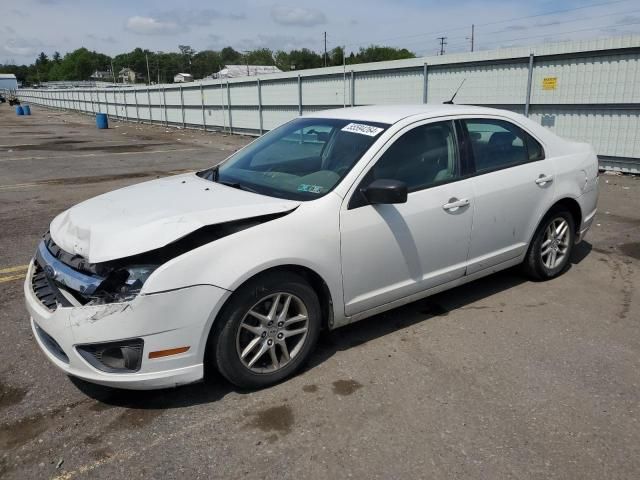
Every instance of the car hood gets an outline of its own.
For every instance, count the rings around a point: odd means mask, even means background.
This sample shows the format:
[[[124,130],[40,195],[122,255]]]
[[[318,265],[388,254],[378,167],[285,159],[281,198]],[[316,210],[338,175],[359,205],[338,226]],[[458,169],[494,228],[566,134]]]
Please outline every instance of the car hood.
[[[192,173],[154,180],[107,193],[85,201],[63,212],[52,221],[50,228],[51,237],[58,246],[69,253],[80,255],[91,263],[98,263],[126,257],[160,248],[205,226],[290,211],[297,207],[300,202],[285,200],[248,192],[205,180]]]

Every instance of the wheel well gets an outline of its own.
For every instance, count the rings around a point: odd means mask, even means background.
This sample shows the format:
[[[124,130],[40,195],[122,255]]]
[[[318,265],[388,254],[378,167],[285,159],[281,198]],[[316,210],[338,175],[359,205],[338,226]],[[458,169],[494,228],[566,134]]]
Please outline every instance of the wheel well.
[[[318,296],[321,308],[322,318],[322,330],[328,330],[333,323],[333,304],[331,295],[328,287],[325,281],[316,272],[309,268],[298,265],[289,264],[270,268],[262,271],[247,279],[240,287],[250,281],[262,275],[276,272],[289,273],[294,273],[304,278],[310,285]]]
[[[582,223],[582,214],[580,206],[577,201],[571,198],[565,198],[560,200],[554,204],[550,211],[559,207],[567,209],[571,214],[574,220],[575,226],[575,233],[578,234]]]

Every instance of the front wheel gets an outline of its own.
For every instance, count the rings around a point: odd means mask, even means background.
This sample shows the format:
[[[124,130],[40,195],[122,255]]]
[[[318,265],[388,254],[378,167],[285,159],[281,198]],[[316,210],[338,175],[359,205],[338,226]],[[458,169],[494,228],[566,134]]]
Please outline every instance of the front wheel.
[[[215,355],[215,362],[220,373],[232,383],[242,388],[261,388],[275,384],[291,376],[307,361],[315,346],[321,326],[321,310],[317,295],[303,278],[295,274],[275,273],[263,275],[251,281],[236,291],[216,322],[220,322],[209,346]]]
[[[553,210],[547,214],[536,231],[523,265],[526,272],[535,279],[540,280],[552,279],[563,273],[570,259],[575,240],[575,224],[571,213],[563,209]]]

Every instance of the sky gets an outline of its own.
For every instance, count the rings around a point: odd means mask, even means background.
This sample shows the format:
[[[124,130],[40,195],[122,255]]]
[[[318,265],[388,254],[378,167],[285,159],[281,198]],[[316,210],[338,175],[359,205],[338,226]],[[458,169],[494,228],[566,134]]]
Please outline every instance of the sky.
[[[177,51],[178,45],[189,45],[196,50],[217,49],[230,45],[240,51],[263,47],[288,50],[305,47],[320,52],[324,49],[323,36],[327,31],[328,49],[345,44],[348,52],[373,43],[408,48],[420,56],[433,55],[440,50],[438,37],[447,36],[445,52],[451,53],[470,50],[471,25],[475,24],[475,49],[482,50],[511,46],[532,45],[553,41],[611,36],[640,32],[640,0],[553,0],[386,0],[372,1],[360,0],[282,1],[260,0],[208,1],[202,0],[3,0],[0,15],[0,63],[31,63],[40,51],[50,55],[56,50],[63,54],[83,46],[110,55],[130,51],[137,47],[158,51]]]

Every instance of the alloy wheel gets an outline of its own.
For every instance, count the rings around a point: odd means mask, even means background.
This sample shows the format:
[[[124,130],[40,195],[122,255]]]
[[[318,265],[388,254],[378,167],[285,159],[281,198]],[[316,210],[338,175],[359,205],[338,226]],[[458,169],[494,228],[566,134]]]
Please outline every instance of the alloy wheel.
[[[541,245],[541,256],[543,265],[548,269],[553,270],[563,263],[569,249],[570,234],[569,223],[562,217],[557,217],[550,222],[545,231],[544,239]]]
[[[236,351],[243,365],[254,373],[272,373],[281,369],[291,362],[300,352],[306,339],[309,327],[309,322],[307,309],[303,301],[298,297],[290,293],[280,292],[264,297],[251,307],[244,316],[236,335]]]

